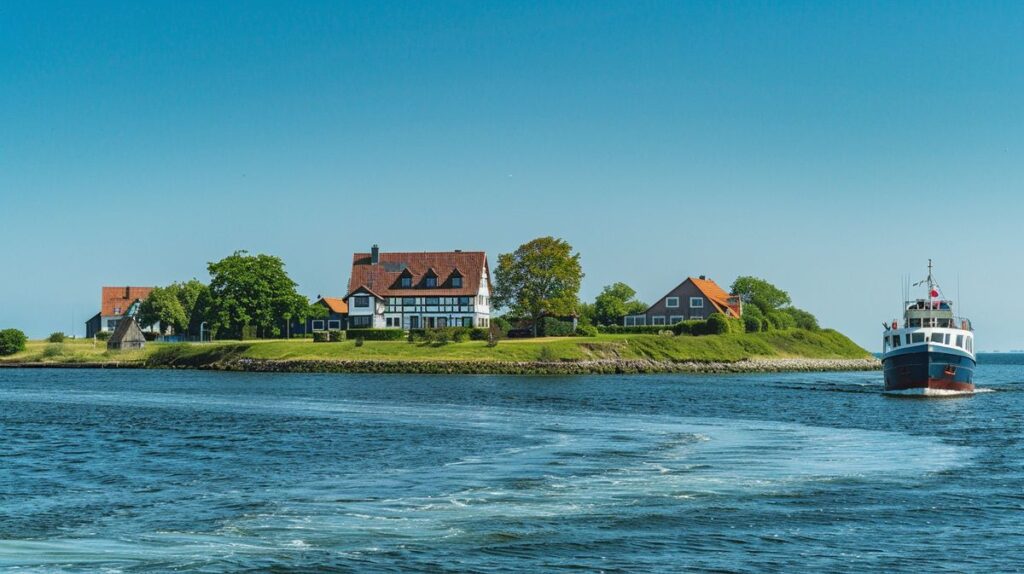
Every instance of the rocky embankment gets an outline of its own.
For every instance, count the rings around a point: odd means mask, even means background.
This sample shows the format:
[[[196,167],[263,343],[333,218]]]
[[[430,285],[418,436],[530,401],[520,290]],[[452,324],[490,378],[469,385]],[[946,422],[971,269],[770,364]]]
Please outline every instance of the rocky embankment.
[[[409,374],[534,374],[541,375],[679,373],[696,373],[700,374],[852,371],[868,371],[881,369],[878,359],[752,359],[733,362],[674,362],[647,360],[614,360],[535,362],[482,361],[341,361],[319,360],[264,360],[244,358],[227,362],[196,366],[205,369],[257,372],[382,373]]]

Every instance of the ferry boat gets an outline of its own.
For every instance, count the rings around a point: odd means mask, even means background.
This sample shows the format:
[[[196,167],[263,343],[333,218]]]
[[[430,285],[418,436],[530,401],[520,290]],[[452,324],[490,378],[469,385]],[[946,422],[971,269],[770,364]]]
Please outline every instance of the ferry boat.
[[[973,378],[976,362],[974,350],[974,333],[970,320],[954,315],[953,301],[945,299],[932,273],[932,263],[929,259],[928,278],[913,285],[927,287],[929,297],[905,302],[902,326],[896,319],[885,326],[882,360],[884,372],[884,388],[886,393],[936,396],[972,393],[974,389]]]

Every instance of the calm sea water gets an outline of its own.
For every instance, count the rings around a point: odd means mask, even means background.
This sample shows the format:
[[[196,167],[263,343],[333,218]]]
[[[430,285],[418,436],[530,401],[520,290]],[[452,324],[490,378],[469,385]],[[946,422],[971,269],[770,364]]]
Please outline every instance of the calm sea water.
[[[993,391],[956,399],[905,399],[882,396],[880,373],[723,376],[485,377],[243,374],[196,372],[0,370],[0,568],[22,572],[279,571],[681,571],[758,572],[891,571],[1024,571],[1024,355],[982,356],[977,383]]]

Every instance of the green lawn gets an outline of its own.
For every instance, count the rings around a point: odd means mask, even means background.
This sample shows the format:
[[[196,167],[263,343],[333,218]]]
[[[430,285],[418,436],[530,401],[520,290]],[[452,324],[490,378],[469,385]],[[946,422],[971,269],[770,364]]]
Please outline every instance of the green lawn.
[[[591,338],[579,337],[501,340],[496,347],[488,347],[485,342],[473,341],[440,345],[394,341],[367,341],[359,348],[354,341],[331,343],[315,343],[308,339],[253,341],[226,341],[202,344],[170,344],[150,343],[141,351],[107,351],[104,342],[94,344],[91,340],[76,340],[59,344],[32,340],[24,352],[0,359],[4,362],[80,363],[89,362],[147,362],[152,365],[198,366],[243,358],[278,360],[459,361],[504,361],[527,362],[541,360],[545,355],[550,360],[585,360],[644,359],[667,361],[729,362],[754,358],[811,358],[834,359],[867,357],[868,353],[840,333],[829,330],[815,332],[788,330],[764,333],[705,336],[606,335]]]

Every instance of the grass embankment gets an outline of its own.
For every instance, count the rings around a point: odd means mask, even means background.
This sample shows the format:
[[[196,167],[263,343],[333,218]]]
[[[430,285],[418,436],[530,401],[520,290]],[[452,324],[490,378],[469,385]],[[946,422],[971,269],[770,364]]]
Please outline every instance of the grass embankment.
[[[25,352],[2,358],[1,363],[48,365],[68,364],[129,365],[156,367],[223,368],[247,360],[260,362],[435,363],[526,363],[553,362],[568,363],[629,361],[727,363],[753,359],[864,359],[869,354],[840,333],[831,330],[817,331],[787,330],[762,333],[700,336],[620,335],[535,339],[503,340],[494,348],[478,340],[440,345],[399,341],[365,341],[361,347],[354,341],[315,344],[310,340],[231,341],[202,344],[169,344],[151,343],[142,351],[107,351],[104,344],[85,340],[69,341],[62,344],[31,342]]]
[[[222,343],[203,345],[168,345],[154,348],[147,361],[152,365],[169,366],[199,366],[245,359],[280,361],[488,361],[508,362],[644,360],[675,362],[733,362],[746,359],[767,358],[859,359],[867,357],[868,353],[841,334],[834,331],[811,332],[792,330],[752,334],[733,334],[713,336],[603,335],[591,338],[559,338],[506,340],[493,347],[478,341],[435,345],[397,341],[366,341],[360,347],[353,341],[330,343],[313,343],[309,341],[271,341]]]

